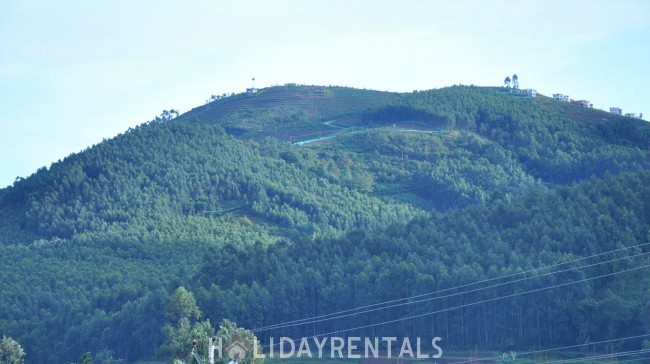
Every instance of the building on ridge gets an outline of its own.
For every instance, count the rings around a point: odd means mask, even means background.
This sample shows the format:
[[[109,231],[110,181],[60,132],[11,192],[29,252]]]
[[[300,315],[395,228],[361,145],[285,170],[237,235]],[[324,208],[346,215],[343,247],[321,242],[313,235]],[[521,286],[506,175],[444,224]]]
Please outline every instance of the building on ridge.
[[[561,94],[557,93],[559,94],[553,94],[553,98],[558,100],[561,101],[565,102],[569,102],[569,96],[567,95]]]
[[[532,89],[525,89],[524,91],[527,97],[531,97],[532,98],[536,97],[537,93],[536,90]]]
[[[574,104],[584,107],[589,108],[593,108],[593,104],[589,101],[587,100],[571,100],[571,103]]]

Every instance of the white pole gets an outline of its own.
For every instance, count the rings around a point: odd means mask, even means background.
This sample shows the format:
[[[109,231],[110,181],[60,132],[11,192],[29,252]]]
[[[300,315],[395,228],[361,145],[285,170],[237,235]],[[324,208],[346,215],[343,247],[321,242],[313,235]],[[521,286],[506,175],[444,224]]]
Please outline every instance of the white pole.
[[[214,354],[215,344],[214,346],[215,337],[211,337],[209,341],[208,361],[209,363],[210,364],[214,364]]]

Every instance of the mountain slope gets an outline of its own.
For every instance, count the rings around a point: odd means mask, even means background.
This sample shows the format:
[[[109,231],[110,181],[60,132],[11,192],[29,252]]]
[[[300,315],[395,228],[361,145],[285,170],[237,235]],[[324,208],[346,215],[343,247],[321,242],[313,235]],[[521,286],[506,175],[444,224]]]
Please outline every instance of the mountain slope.
[[[320,319],[317,325],[296,323],[279,329],[271,328],[261,334],[275,337],[289,333],[294,337],[341,331],[346,328],[369,326],[366,330],[353,330],[347,335],[386,335],[443,336],[447,348],[466,349],[472,347],[511,349],[541,345],[548,347],[642,335],[644,314],[650,307],[650,279],[648,273],[650,246],[650,172],[641,172],[585,182],[578,185],[541,192],[533,190],[508,201],[496,200],[490,205],[475,206],[374,231],[356,230],[341,238],[315,240],[300,240],[283,250],[267,249],[233,250],[226,246],[205,258],[198,277],[200,301],[210,317],[218,316],[222,309],[240,321],[255,327],[277,322],[290,322],[303,317],[312,317],[378,302],[391,301],[392,305],[370,305],[370,314],[347,313],[339,317]],[[222,297],[241,290],[240,285],[255,287],[259,294],[235,305]],[[616,343],[618,348],[638,348],[643,340]],[[248,313],[259,311],[265,321],[257,322]],[[394,323],[395,318],[412,316],[417,318]],[[254,261],[257,268],[251,269],[249,261]],[[381,322],[391,322],[387,325],[371,326]],[[415,296],[411,300],[390,301]]]
[[[154,358],[164,340],[165,306],[173,289],[183,284],[193,291],[205,316],[213,323],[231,317],[248,328],[390,300],[615,249],[649,243],[648,172],[650,168],[650,128],[646,122],[614,116],[545,98],[521,99],[497,89],[459,86],[404,95],[346,88],[289,85],[260,90],[257,94],[225,97],[168,121],[147,123],[40,170],[0,192],[0,247],[3,270],[0,297],[0,331],[20,340],[34,363],[72,361],[87,351],[109,350],[129,361]],[[432,334],[445,328],[451,345],[460,350],[478,345],[488,350],[574,343],[608,329],[607,335],[640,333],[645,330],[641,323],[648,282],[641,273],[584,284],[569,297],[553,294],[468,310],[479,326],[470,326],[464,313],[452,312],[420,324],[405,323],[386,326],[389,332]],[[320,332],[391,319],[433,307],[423,306],[310,327]],[[594,311],[609,305],[628,317],[616,323],[599,318]],[[553,323],[548,330],[520,324],[542,319]],[[299,327],[286,330],[283,335],[306,335],[308,330]],[[534,307],[529,316],[512,314],[524,306]],[[608,262],[601,271],[614,272],[622,265]],[[643,257],[626,260],[626,267],[648,261]],[[490,336],[490,340],[467,336],[474,331]],[[521,290],[550,282],[522,283]],[[553,278],[558,283],[576,276],[567,274]],[[476,294],[462,299],[472,300],[490,297]],[[648,251],[636,248],[619,255]],[[499,322],[484,321],[488,313]]]

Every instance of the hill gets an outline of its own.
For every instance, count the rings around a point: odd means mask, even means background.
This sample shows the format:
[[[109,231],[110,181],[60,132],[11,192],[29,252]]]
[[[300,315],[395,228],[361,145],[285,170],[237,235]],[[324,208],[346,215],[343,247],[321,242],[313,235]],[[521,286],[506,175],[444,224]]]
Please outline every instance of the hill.
[[[443,335],[448,348],[496,350],[562,346],[646,334],[650,283],[644,270],[650,239],[650,126],[644,122],[543,98],[519,99],[498,89],[461,86],[403,94],[335,87],[287,86],[221,98],[171,120],[151,121],[54,164],[0,191],[0,313],[0,331],[24,345],[30,363],[71,362],[86,352],[108,351],[130,362],[164,356],[166,309],[176,288],[183,285],[195,298],[204,318],[213,323],[229,317],[248,329],[457,287],[476,282],[568,263],[576,270],[539,277],[492,290],[463,293],[440,302],[387,308],[380,312],[257,333],[262,337],[313,335],[393,320],[390,324],[349,332],[358,335]],[[450,309],[416,321],[395,319],[435,311],[443,304]],[[639,348],[643,339],[616,343],[619,348]],[[498,297],[544,288],[506,300]]]
[[[340,87],[306,86],[290,84],[283,86],[279,86],[262,89],[255,93],[241,94],[223,98],[194,109],[180,119],[194,118],[206,122],[219,122],[228,133],[243,137],[260,139],[269,135],[282,140],[336,132],[340,125],[347,127],[358,125],[362,115],[370,108],[381,106],[400,98],[401,94]]]

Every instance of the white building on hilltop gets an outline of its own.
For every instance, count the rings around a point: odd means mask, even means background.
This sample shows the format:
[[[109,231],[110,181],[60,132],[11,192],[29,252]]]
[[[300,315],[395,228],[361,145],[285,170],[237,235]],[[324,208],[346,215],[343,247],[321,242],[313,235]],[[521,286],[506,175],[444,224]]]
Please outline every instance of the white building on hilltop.
[[[610,113],[618,115],[622,115],[622,109],[617,107],[610,107]]]
[[[558,100],[561,101],[565,102],[569,102],[569,100],[570,100],[568,95],[560,94],[553,94],[553,98]]]
[[[590,101],[586,100],[571,100],[571,103],[574,104],[579,105],[583,107],[589,108],[593,108],[593,105]]]

